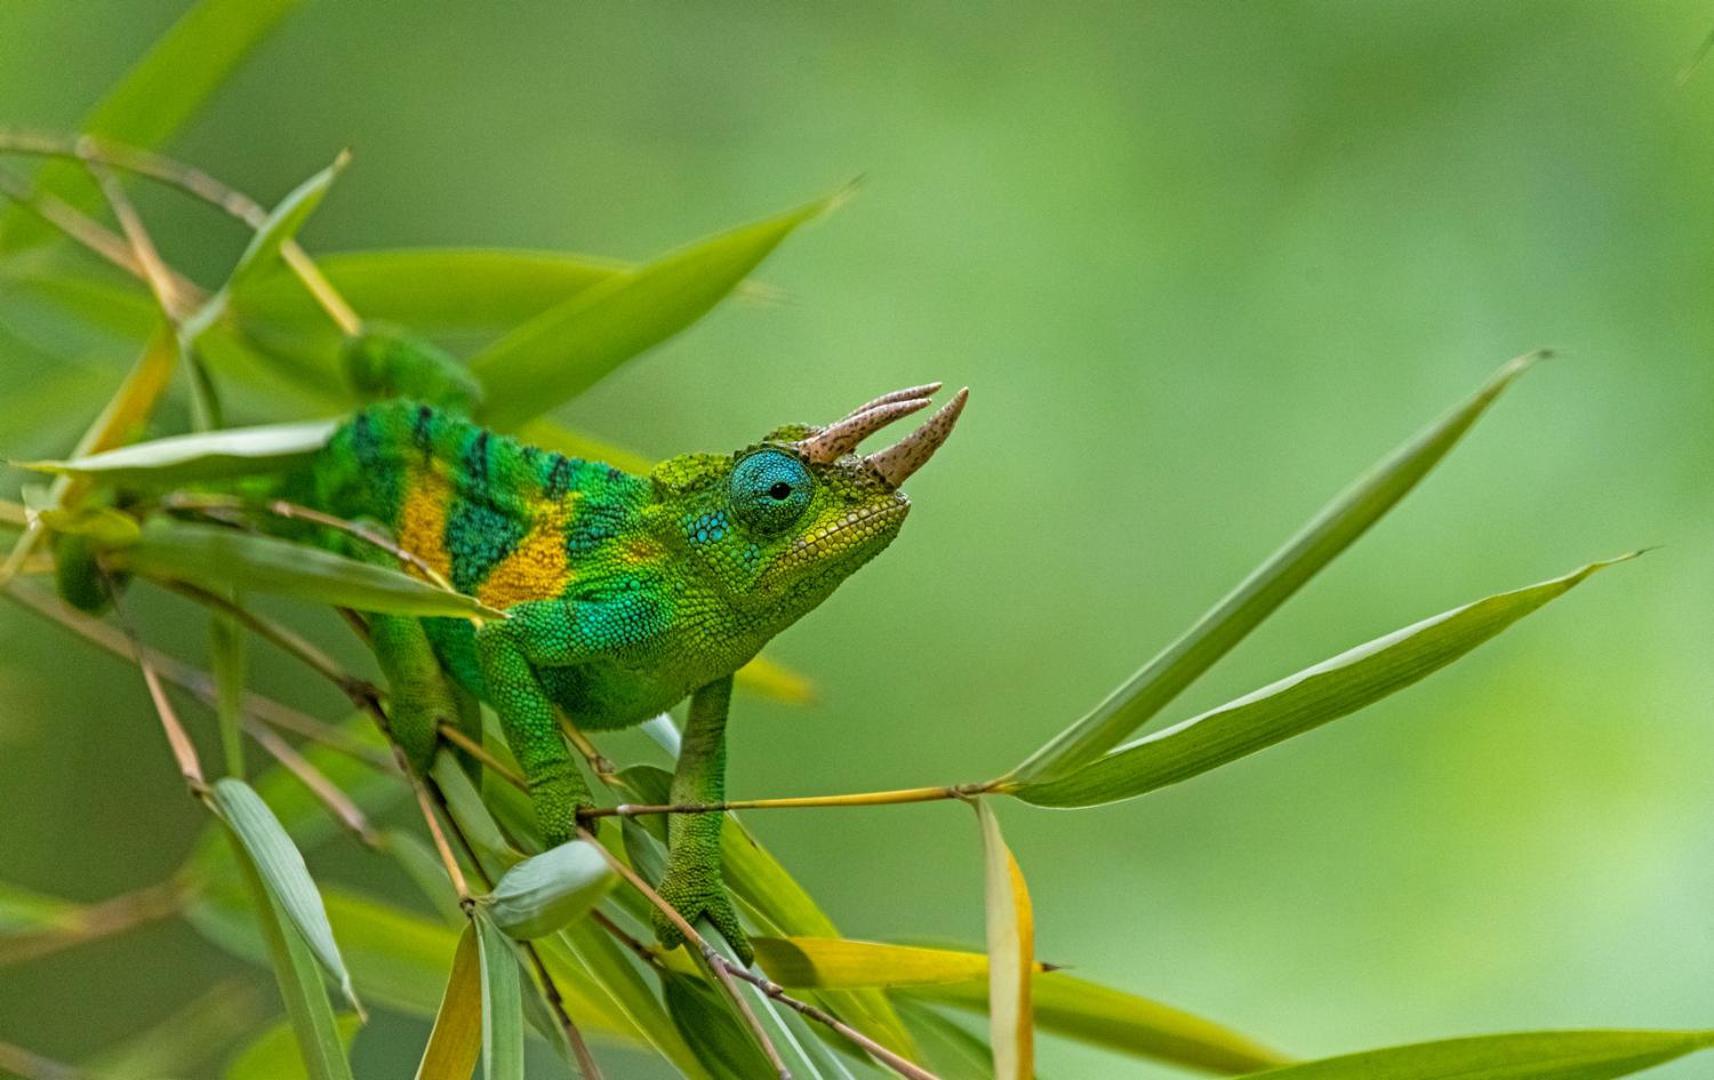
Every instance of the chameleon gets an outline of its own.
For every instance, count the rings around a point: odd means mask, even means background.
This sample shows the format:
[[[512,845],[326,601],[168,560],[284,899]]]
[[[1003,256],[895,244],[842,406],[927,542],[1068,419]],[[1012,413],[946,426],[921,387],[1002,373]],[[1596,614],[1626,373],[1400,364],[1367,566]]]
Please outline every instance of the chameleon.
[[[718,804],[724,797],[725,739],[734,673],[776,635],[813,609],[896,538],[912,504],[900,487],[946,442],[968,399],[964,388],[894,445],[863,456],[856,451],[872,433],[930,405],[941,383],[914,386],[876,397],[829,425],[782,425],[734,453],[687,453],[660,462],[646,476],[542,450],[488,429],[468,418],[469,386],[443,380],[422,400],[396,396],[367,405],[343,422],[296,482],[298,498],[326,513],[379,526],[400,546],[456,587],[507,616],[484,622],[381,614],[369,617],[370,639],[392,701],[391,733],[416,769],[427,770],[436,752],[442,722],[479,732],[478,700],[491,704],[524,775],[539,830],[548,847],[570,841],[593,798],[562,734],[556,710],[580,730],[610,730],[640,724],[689,698],[688,716],[670,794],[673,804]],[[724,884],[719,853],[723,814],[671,815],[667,865],[657,891],[691,924],[706,917],[747,961],[751,952]],[[654,930],[667,948],[683,940],[672,922],[657,911]],[[371,362],[368,381],[391,389],[393,373]]]

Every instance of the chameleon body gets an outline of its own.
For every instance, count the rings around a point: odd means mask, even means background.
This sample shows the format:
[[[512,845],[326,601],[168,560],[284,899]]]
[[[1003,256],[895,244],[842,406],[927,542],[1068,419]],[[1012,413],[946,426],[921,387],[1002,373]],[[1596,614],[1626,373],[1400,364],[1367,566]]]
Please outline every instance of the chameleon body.
[[[479,732],[477,699],[491,703],[525,775],[541,833],[549,846],[570,840],[592,797],[560,730],[556,709],[578,728],[601,730],[635,725],[691,697],[688,723],[671,793],[674,804],[707,804],[723,800],[724,732],[733,674],[773,636],[812,609],[895,538],[911,504],[898,487],[945,439],[965,402],[963,392],[897,445],[864,458],[854,452],[862,439],[884,424],[926,405],[938,384],[885,395],[831,426],[784,426],[737,453],[684,455],[666,460],[644,476],[522,445],[446,409],[399,398],[371,405],[344,422],[301,480],[300,497],[328,513],[377,525],[454,586],[509,616],[484,623],[378,615],[370,619],[371,638],[393,702],[392,733],[419,770],[429,767],[442,722]],[[671,816],[668,867],[659,890],[690,923],[705,916],[747,956],[748,949],[722,882],[719,860],[720,813]],[[670,923],[658,918],[657,930],[669,946],[678,940]],[[357,555],[353,540],[331,540]]]

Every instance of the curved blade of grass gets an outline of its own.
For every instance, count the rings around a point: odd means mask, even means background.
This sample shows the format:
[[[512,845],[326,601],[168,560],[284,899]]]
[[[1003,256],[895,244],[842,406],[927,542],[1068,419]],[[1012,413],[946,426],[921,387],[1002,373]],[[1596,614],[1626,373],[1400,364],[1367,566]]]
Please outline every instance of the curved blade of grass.
[[[270,1026],[252,1039],[231,1058],[222,1074],[224,1080],[312,1080],[313,1074],[305,1065],[295,1045],[292,1025],[289,1019]],[[361,1026],[356,1016],[345,1014],[336,1018],[335,1029],[342,1048],[347,1052]]]
[[[482,1061],[485,1080],[524,1080],[523,1047],[524,1029],[523,1006],[518,960],[506,935],[480,911],[472,919],[479,957],[482,1013]]]
[[[1585,566],[1567,575],[1452,609],[1359,646],[1220,707],[1140,739],[1060,779],[1000,789],[1032,804],[1055,807],[1083,807],[1124,800],[1198,775],[1363,708],[1446,666],[1607,566],[1635,557],[1629,555]]]
[[[1518,357],[1504,365],[1474,395],[1384,459],[1321,510],[1306,526],[1181,636],[1088,713],[1012,770],[1009,776],[1028,782],[1058,777],[1102,755],[1147,721],[1236,645],[1403,498],[1443,458],[1509,384],[1546,353],[1540,352]]]
[[[605,930],[591,920],[580,920],[565,928],[559,937],[574,953],[608,994],[613,1004],[635,1027],[641,1038],[689,1080],[713,1080],[702,1066],[698,1055],[682,1038],[652,986],[632,955],[619,946]]]
[[[110,554],[113,564],[144,576],[189,582],[217,590],[236,588],[381,613],[428,616],[504,618],[503,613],[487,607],[471,597],[442,589],[386,566],[365,563],[303,544],[219,527],[155,519],[146,525],[138,542]]]
[[[975,805],[981,829],[984,850],[990,1038],[996,1080],[1032,1080],[1034,1073],[1034,1020],[1032,1002],[1034,931],[1031,902],[1020,868],[1003,839],[990,803],[980,799]]]
[[[335,981],[348,1001],[361,1016],[363,1011],[336,942],[321,897],[295,844],[258,794],[245,782],[229,777],[214,782],[210,792],[213,807],[230,828],[252,862],[269,895],[309,947],[318,963]]]
[[[505,430],[553,409],[588,388],[626,360],[662,342],[699,319],[746,278],[794,229],[831,209],[844,195],[840,193],[710,238],[591,287],[519,327],[473,358],[470,365],[485,386],[484,422]]]
[[[52,460],[17,463],[22,467],[44,472],[86,477],[103,482],[126,486],[168,487],[287,470],[307,460],[326,445],[339,423],[330,420],[227,429],[171,436],[66,460]]]
[[[668,971],[662,973],[663,994],[668,1013],[683,1040],[697,1049],[703,1068],[718,1080],[741,1080],[774,1075],[774,1070],[748,1033],[733,1016],[729,1003],[698,979]]]
[[[1615,1080],[1714,1046],[1714,1031],[1676,1031],[1588,1030],[1479,1036],[1397,1047],[1301,1063],[1253,1075],[1271,1080],[1465,1080]]]
[[[483,1001],[476,926],[472,921],[460,938],[441,1003],[416,1074],[417,1080],[462,1080],[471,1076],[481,1054],[483,1029]]]
[[[186,11],[79,124],[81,133],[112,139],[140,149],[158,146],[172,136],[227,79],[245,57],[297,4],[299,0],[202,0]],[[56,161],[47,163],[37,174],[37,189],[55,193],[85,211],[100,204],[101,197],[95,185],[77,163]],[[12,251],[38,243],[50,235],[47,227],[14,206],[0,215],[0,251]]]
[[[228,823],[228,832],[254,913],[251,925],[260,930],[304,1068],[311,1080],[353,1080],[339,1035],[334,1014],[313,953],[279,905],[242,836]]]

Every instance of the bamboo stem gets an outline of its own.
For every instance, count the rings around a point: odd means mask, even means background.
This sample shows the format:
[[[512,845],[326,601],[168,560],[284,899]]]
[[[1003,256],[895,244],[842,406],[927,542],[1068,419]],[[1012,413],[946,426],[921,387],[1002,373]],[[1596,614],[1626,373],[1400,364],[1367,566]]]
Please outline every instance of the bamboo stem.
[[[983,783],[902,789],[834,795],[751,799],[702,804],[621,804],[608,808],[596,808],[586,811],[583,816],[591,819],[611,816],[624,817],[647,815],[719,813],[744,810],[804,808],[853,807],[909,804],[954,799],[966,800],[1006,789],[998,780]]]

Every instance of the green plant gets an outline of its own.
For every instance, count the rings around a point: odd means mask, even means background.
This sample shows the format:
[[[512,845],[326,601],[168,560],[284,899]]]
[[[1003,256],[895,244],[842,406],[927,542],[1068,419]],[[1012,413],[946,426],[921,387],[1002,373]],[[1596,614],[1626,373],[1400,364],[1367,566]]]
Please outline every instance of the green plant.
[[[12,891],[0,896],[0,962],[15,961],[166,915],[182,916],[217,943],[273,967],[287,1016],[232,1057],[227,1075],[278,1075],[296,1055],[308,1076],[348,1076],[345,1046],[367,1003],[435,1019],[421,1074],[519,1076],[530,1032],[590,1074],[603,1039],[645,1046],[688,1075],[840,1076],[874,1067],[1029,1075],[1035,1027],[1203,1071],[1297,1077],[1618,1077],[1714,1042],[1709,1032],[1574,1032],[1467,1039],[1296,1065],[1232,1029],[1039,965],[1028,893],[992,810],[1002,796],[1042,806],[1079,807],[1135,797],[1199,774],[1359,709],[1450,663],[1609,563],[1474,602],[1368,643],[1228,704],[1122,745],[1411,490],[1534,358],[1513,360],[1476,393],[1357,482],[1208,614],[1105,701],[1009,773],[979,784],[682,808],[666,805],[666,773],[651,763],[616,766],[581,744],[613,798],[580,844],[533,856],[533,829],[501,747],[468,745],[487,765],[480,789],[454,767],[410,779],[378,733],[386,707],[378,691],[307,641],[249,608],[246,595],[272,592],[320,604],[470,615],[475,601],[415,577],[312,554],[271,539],[187,527],[144,535],[118,493],[150,488],[179,508],[215,517],[299,511],[199,491],[195,485],[313,449],[328,430],[320,419],[235,436],[223,422],[231,390],[258,387],[320,418],[347,408],[335,362],[340,340],[374,319],[483,341],[468,363],[488,395],[488,421],[555,449],[629,463],[635,456],[541,417],[731,295],[787,235],[839,202],[837,195],[709,239],[643,266],[503,251],[346,253],[312,260],[292,239],[336,181],[343,158],[268,209],[197,172],[149,152],[283,10],[198,6],[89,119],[84,140],[7,136],[0,148],[53,159],[31,184],[0,172],[17,205],[2,222],[0,271],[12,286],[51,300],[77,321],[122,328],[145,342],[136,365],[50,485],[0,509],[19,535],[1,572],[7,597],[138,663],[188,785],[215,818],[181,873],[163,886],[91,908]],[[727,865],[758,936],[759,971],[741,969],[720,941],[666,955],[644,943],[663,815],[946,800],[973,804],[986,857],[989,934],[986,953],[848,941],[783,867],[737,829],[729,830]],[[157,581],[210,609],[214,670],[204,674],[116,629],[58,605],[34,579],[97,550],[110,570]],[[242,219],[254,236],[221,288],[204,291],[162,261],[121,186],[125,171],[180,185]],[[412,875],[438,919],[309,878],[300,854],[342,827]],[[288,652],[350,697],[356,715],[334,725],[296,713],[245,689],[245,652],[252,637]],[[221,724],[224,776],[211,780],[163,685],[169,682],[208,702]],[[184,391],[193,434],[137,442],[172,389]],[[376,830],[370,816],[402,796],[419,800],[425,833]],[[44,220],[132,280],[57,257]],[[767,664],[749,672],[753,686],[783,696],[802,695],[799,677]],[[948,1009],[989,1013],[986,1040],[954,1023]],[[247,780],[245,734],[274,761]],[[116,1061],[109,1073],[156,1076],[177,1067]],[[211,1022],[208,1010],[173,1021],[175,1030]],[[21,1055],[0,1063],[25,1074],[43,1070]],[[664,723],[652,729],[670,757],[676,734]],[[92,217],[105,196],[119,230]],[[204,81],[177,78],[189,56]]]

